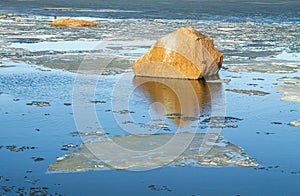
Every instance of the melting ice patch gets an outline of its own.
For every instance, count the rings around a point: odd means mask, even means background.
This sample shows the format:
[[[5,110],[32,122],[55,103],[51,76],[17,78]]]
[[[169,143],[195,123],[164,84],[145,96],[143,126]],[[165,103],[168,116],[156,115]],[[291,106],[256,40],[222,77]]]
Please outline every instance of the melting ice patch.
[[[277,86],[275,87],[276,89],[277,90],[283,94],[283,97],[280,99],[283,101],[289,101],[296,102],[300,102],[300,78],[298,77],[291,78],[285,77],[281,78],[279,78],[278,81],[281,81],[289,85]]]
[[[275,89],[283,94],[283,97],[280,99],[283,101],[300,102],[300,77],[284,77],[277,79],[277,81],[284,82],[285,85],[280,86],[276,86]],[[300,119],[299,119],[289,123],[289,125],[293,126],[300,127]]]
[[[187,145],[185,150],[179,156],[173,157],[173,152],[158,150],[160,147],[172,140],[175,134],[136,135],[111,136],[106,138],[102,137],[83,143],[80,148],[71,153],[58,158],[56,161],[49,166],[48,171],[52,172],[65,171],[73,172],[78,171],[106,169],[113,169],[136,170],[155,168],[167,165],[168,166],[225,166],[232,165],[250,167],[258,166],[256,160],[246,155],[243,149],[227,141],[222,137],[214,134],[208,134],[198,133],[194,135],[190,133],[179,133],[183,140],[178,140],[174,145],[174,149],[179,146],[184,142],[184,138],[193,137],[192,141]],[[124,154],[115,152],[114,143],[126,149],[135,154]],[[199,146],[211,149],[204,155],[199,154]],[[217,137],[219,138],[214,142],[210,139]]]
[[[292,61],[300,61],[300,53],[288,53],[285,51],[282,52],[282,53],[276,56],[275,55],[275,59],[279,60]]]
[[[229,71],[236,72],[253,72],[272,73],[276,73],[280,74],[287,73],[294,73],[298,71],[300,67],[300,53],[288,53],[285,51],[281,52],[283,53],[277,55],[273,57],[258,57],[254,59],[246,60],[243,62],[236,65],[230,65],[226,67]]]
[[[113,49],[117,49],[117,48],[130,51],[135,48],[135,50],[140,47],[148,47],[155,41],[100,41],[62,41],[50,42],[44,41],[46,42],[30,43],[13,43],[10,47],[16,48],[20,48],[28,50],[32,52],[49,51],[58,51],[62,52],[71,51],[83,51]]]

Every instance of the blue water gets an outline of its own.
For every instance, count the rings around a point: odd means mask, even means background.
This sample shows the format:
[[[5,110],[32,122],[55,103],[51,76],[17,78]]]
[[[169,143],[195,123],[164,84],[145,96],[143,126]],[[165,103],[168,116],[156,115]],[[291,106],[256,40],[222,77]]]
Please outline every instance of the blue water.
[[[288,126],[289,121],[299,114],[298,103],[280,102],[280,96],[273,88],[267,87],[276,81],[276,75],[264,74],[258,75],[266,80],[257,82],[267,92],[272,94],[261,97],[244,95],[230,92],[226,93],[226,115],[245,119],[238,123],[238,128],[233,129],[227,128],[222,130],[221,134],[227,140],[245,149],[248,155],[255,158],[260,165],[256,168],[236,167],[164,167],[154,170],[137,172],[121,171],[92,171],[81,173],[46,173],[48,167],[56,158],[72,151],[72,149],[65,151],[59,149],[64,145],[69,143],[80,145],[82,141],[80,137],[71,134],[76,131],[72,107],[63,105],[72,101],[72,88],[75,74],[56,70],[42,71],[35,66],[30,66],[23,64],[12,64],[16,67],[0,68],[0,81],[2,94],[0,95],[1,129],[0,143],[3,147],[0,151],[0,157],[1,175],[10,181],[1,181],[1,186],[14,187],[10,193],[2,190],[1,194],[16,194],[18,188],[25,187],[25,191],[30,192],[30,188],[47,187],[48,193],[54,193],[70,195],[96,195],[101,194],[118,195],[123,193],[137,195],[143,194],[152,195],[254,195],[295,195],[299,194],[298,186],[300,178],[299,174],[293,174],[300,171],[299,162],[300,133],[298,128]],[[115,123],[112,115],[106,115],[104,111],[110,107],[110,97],[108,91],[110,85],[118,81],[119,76],[106,76],[99,82],[99,90],[96,94],[96,98],[108,102],[97,106],[98,117],[104,128],[111,135],[123,134]],[[247,88],[247,84],[257,77],[256,73],[243,74],[241,78],[232,78],[233,73],[222,71],[223,77],[233,79],[229,84],[223,84],[225,88]],[[4,148],[9,145],[24,146],[33,146],[38,148],[21,152],[11,152]],[[51,107],[43,107],[29,106],[25,104],[35,100],[51,102]],[[139,114],[143,114],[142,110],[138,109],[146,106],[141,102],[131,109]],[[154,185],[158,188],[166,186],[173,191],[159,190],[150,190],[149,185]],[[39,162],[34,162],[31,157],[41,157],[46,160]],[[283,122],[282,126],[270,123],[275,121]],[[138,93],[133,100],[137,100],[144,94]],[[105,83],[107,87],[103,88]],[[13,99],[21,99],[17,101]]]
[[[225,64],[236,65],[243,63],[255,64],[257,56],[275,55],[284,51],[299,52],[299,35],[300,1],[261,1],[257,2],[243,1],[135,1],[94,1],[90,0],[58,1],[48,1],[36,0],[26,1],[0,0],[0,14],[14,13],[24,19],[29,15],[28,21],[37,16],[52,16],[47,19],[35,19],[34,22],[41,22],[30,28],[16,23],[0,23],[0,28],[6,33],[0,34],[0,62],[0,147],[0,195],[17,195],[21,193],[28,195],[33,187],[49,194],[74,195],[229,195],[299,195],[300,173],[300,133],[298,127],[290,127],[287,123],[300,118],[299,102],[280,102],[281,94],[275,90],[276,78],[299,76],[299,71],[292,74],[244,73],[234,73],[221,69],[221,78],[231,80],[228,84],[222,83],[222,89],[251,89],[260,90],[271,93],[265,96],[252,96],[226,91],[226,115],[243,119],[237,123],[238,128],[223,128],[221,134],[228,141],[243,148],[247,155],[256,159],[260,166],[256,168],[231,166],[227,167],[164,167],[153,170],[136,172],[115,170],[66,173],[47,173],[48,166],[58,158],[77,149],[61,150],[62,146],[69,143],[80,145],[83,140],[72,133],[77,131],[73,107],[64,105],[73,101],[74,84],[77,74],[66,71],[55,70],[27,64],[28,55],[33,58],[45,53],[32,53],[9,48],[10,42],[23,43],[22,38],[14,38],[15,35],[42,33],[53,34],[61,40],[77,40],[81,38],[107,39],[105,33],[121,40],[150,40],[159,38],[168,32],[190,23],[186,22],[192,19],[192,24],[215,38],[215,43],[225,55]],[[125,133],[116,122],[112,113],[104,111],[111,108],[111,91],[114,85],[123,75],[102,76],[95,92],[95,99],[105,101],[105,103],[95,105],[97,115],[104,131],[111,135],[120,135]],[[77,31],[49,28],[46,23],[55,16],[60,16],[101,18],[104,26],[94,29],[81,29]],[[135,89],[130,104],[130,110],[138,110],[132,115],[136,120],[145,123],[149,120],[148,105],[158,97],[146,95],[154,89]],[[37,147],[23,152],[12,152],[5,148],[10,145]],[[51,107],[40,107],[25,105],[33,101],[50,101]],[[210,115],[210,98],[202,104],[204,114]],[[43,10],[50,7],[73,8],[75,10]],[[158,189],[166,186],[173,191],[149,189],[149,185],[155,185]],[[129,84],[131,91],[134,86],[133,74],[129,73]],[[176,127],[176,123],[168,121],[172,133]],[[43,157],[44,161],[34,162],[32,157]],[[92,126],[80,131],[94,130]],[[225,30],[233,27],[238,29],[234,30]],[[256,87],[248,86],[255,82]],[[265,66],[271,66],[268,60]],[[253,80],[261,77],[265,80]],[[283,124],[271,124],[278,121]],[[47,41],[58,41],[52,38]],[[17,191],[23,187],[25,191]],[[5,187],[12,189],[7,192]],[[19,63],[13,62],[16,58]]]
[[[235,0],[229,1],[211,0],[213,1],[197,0],[179,1],[181,0],[145,1],[132,0],[126,1],[119,0],[113,1],[108,0],[102,1],[87,0],[61,1],[56,0],[48,1],[39,0],[25,1],[7,1],[5,0],[0,3],[1,7],[0,9],[7,11],[7,10],[38,15],[65,16],[65,15],[74,16],[82,16],[110,18],[135,19],[189,19],[202,20],[200,19],[236,22],[241,21],[258,21],[262,22],[269,21],[287,21],[299,23],[299,19],[300,15],[299,11],[300,1],[289,1],[269,0],[250,2],[252,1],[243,1]],[[75,8],[75,10],[70,11],[52,10],[46,11],[41,9],[50,7],[62,7]]]

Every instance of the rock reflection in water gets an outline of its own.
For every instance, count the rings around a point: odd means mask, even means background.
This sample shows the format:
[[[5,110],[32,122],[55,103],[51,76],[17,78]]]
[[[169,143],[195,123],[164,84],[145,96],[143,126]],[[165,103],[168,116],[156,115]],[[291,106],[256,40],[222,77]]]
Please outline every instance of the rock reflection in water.
[[[154,106],[153,108],[156,113],[155,115],[159,117],[161,116],[165,116],[173,121],[177,125],[181,128],[185,127],[188,124],[192,121],[198,120],[200,116],[204,113],[209,113],[211,97],[210,94],[210,90],[207,84],[204,80],[191,80],[169,79],[154,78],[144,77],[135,77],[133,81],[137,87],[137,91],[142,94],[151,104],[155,102],[157,107]],[[158,106],[162,106],[165,108],[162,109]]]

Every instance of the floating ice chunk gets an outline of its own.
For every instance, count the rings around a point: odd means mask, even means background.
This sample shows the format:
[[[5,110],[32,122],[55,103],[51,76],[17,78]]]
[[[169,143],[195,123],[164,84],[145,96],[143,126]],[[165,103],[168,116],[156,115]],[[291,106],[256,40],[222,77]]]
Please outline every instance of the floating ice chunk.
[[[300,67],[300,64],[284,62],[275,62],[267,61],[263,63],[259,62],[258,62],[254,64],[253,63],[249,63],[234,65],[226,66],[227,69],[232,72],[253,72],[272,73],[277,73],[281,74],[286,73],[293,73],[297,72]]]
[[[274,57],[274,58],[278,60],[291,61],[300,61],[300,53],[288,53],[285,51],[282,52],[282,53]]]
[[[233,165],[249,167],[257,166],[255,159],[249,157],[245,154],[243,149],[233,144],[214,134],[206,134],[200,133],[196,134],[188,133],[180,133],[179,136],[183,138],[192,137],[191,141],[186,147],[183,153],[175,157],[174,158],[172,152],[161,150],[156,150],[170,141],[171,141],[176,134],[133,135],[112,136],[107,139],[95,140],[82,144],[80,148],[71,153],[60,158],[49,166],[48,171],[52,172],[56,171],[79,171],[101,169],[113,169],[136,170],[154,168],[164,166],[167,160],[169,166],[183,166],[187,165],[196,166],[224,166]],[[116,144],[128,150],[129,154],[123,154],[115,152],[114,145]],[[210,147],[210,150],[204,155],[199,154],[199,148],[204,145]],[[185,140],[177,140],[174,146],[174,149],[184,141]],[[209,137],[218,137],[215,143],[210,142]]]
[[[300,118],[299,120],[293,121],[289,124],[292,126],[295,126],[300,127]]]
[[[279,81],[286,83],[284,84],[295,84],[300,83],[300,77],[295,77],[291,78],[287,77],[283,77],[276,80]]]
[[[278,81],[282,81],[286,84],[291,84],[293,85],[276,86],[275,88],[283,94],[283,96],[281,99],[281,100],[286,101],[300,102],[300,86],[299,81],[300,83],[300,79],[299,77],[289,78],[285,77],[283,78],[279,78]]]

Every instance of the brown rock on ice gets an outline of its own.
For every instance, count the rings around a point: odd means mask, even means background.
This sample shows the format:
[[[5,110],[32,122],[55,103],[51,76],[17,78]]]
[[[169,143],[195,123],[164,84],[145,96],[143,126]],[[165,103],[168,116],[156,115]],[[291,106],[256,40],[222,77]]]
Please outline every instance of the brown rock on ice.
[[[100,26],[100,23],[96,22],[89,21],[83,20],[79,20],[68,18],[61,18],[63,19],[59,19],[49,23],[49,25],[54,26]]]
[[[199,32],[191,27],[183,27],[174,32],[171,33],[158,40],[150,49],[150,50],[134,62],[133,66],[133,70],[136,76],[162,77],[169,78],[174,78],[197,79],[204,77],[212,76],[217,74],[222,64],[223,56],[214,46],[213,39],[206,35]]]

